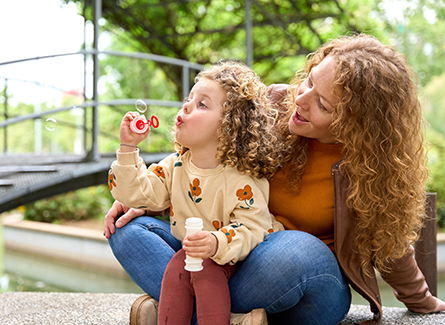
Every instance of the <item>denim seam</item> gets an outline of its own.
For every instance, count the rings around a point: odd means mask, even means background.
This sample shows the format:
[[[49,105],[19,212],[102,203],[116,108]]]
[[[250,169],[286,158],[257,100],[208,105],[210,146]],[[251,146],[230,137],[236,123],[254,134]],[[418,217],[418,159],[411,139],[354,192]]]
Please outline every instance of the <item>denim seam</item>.
[[[165,233],[170,235],[174,238],[176,238],[172,235],[173,234],[162,227],[156,224],[144,224],[144,227],[149,231],[157,235],[156,232],[153,232],[152,229],[160,230]],[[164,246],[168,248],[174,253],[176,253],[176,252],[164,239],[162,242]]]
[[[277,299],[264,309],[266,309],[266,312],[279,301],[286,297],[287,295],[291,294],[294,290],[299,289],[300,286],[304,284],[308,281],[319,278],[324,278],[326,277],[333,278],[337,284],[339,284],[342,289],[348,287],[348,284],[344,285],[334,276],[329,274],[324,274],[326,275],[319,275],[308,278],[301,282],[296,286],[292,287],[288,292],[284,294],[279,298]],[[290,308],[293,306],[289,307]]]

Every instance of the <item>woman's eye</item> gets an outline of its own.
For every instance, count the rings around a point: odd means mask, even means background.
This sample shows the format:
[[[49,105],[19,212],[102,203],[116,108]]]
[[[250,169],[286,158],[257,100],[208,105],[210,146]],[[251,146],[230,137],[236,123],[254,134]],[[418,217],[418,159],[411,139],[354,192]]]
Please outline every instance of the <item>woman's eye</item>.
[[[319,108],[323,110],[323,111],[327,111],[327,110],[323,104],[322,104],[320,99],[318,99],[318,104]]]

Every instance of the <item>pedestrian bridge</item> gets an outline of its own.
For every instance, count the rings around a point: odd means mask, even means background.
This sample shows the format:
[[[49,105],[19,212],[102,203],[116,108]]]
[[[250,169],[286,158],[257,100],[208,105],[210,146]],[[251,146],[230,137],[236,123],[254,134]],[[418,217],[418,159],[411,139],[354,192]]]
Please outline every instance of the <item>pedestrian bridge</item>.
[[[17,208],[22,205],[33,202],[40,199],[86,187],[107,184],[108,170],[113,160],[115,160],[115,155],[105,155],[94,161],[89,161],[80,156],[70,155],[57,156],[51,155],[0,155],[0,213]],[[157,162],[166,156],[169,153],[140,153],[146,164]]]
[[[103,52],[99,51],[96,44],[94,49],[75,52],[36,57],[6,62],[0,62],[0,79],[4,81],[4,101],[0,108],[0,142],[0,213],[40,199],[86,187],[103,184],[107,184],[107,172],[112,162],[115,158],[115,154],[105,153],[103,149],[99,147],[99,135],[104,136],[105,132],[100,129],[99,116],[107,115],[107,111],[101,111],[106,107],[114,107],[120,113],[134,109],[135,98],[102,100],[98,94],[99,68],[99,55],[107,55],[152,61],[160,66],[171,65],[181,68],[182,76],[179,88],[182,92],[182,96],[187,96],[194,77],[204,66],[187,61],[145,53]],[[85,81],[82,101],[77,104],[56,108],[42,110],[40,106],[34,108],[34,112],[20,115],[14,110],[15,115],[11,114],[12,109],[8,99],[9,95],[7,91],[8,79],[15,78],[2,76],[2,67],[15,65],[28,61],[36,61],[47,60],[58,57],[71,57],[80,55],[93,62],[92,98],[85,98],[85,90],[88,86]],[[46,117],[71,112],[73,116],[68,118],[63,127],[75,130],[78,142],[82,147],[79,151],[83,154],[77,154],[68,152],[44,154],[42,148],[42,123]],[[168,100],[153,98],[142,98],[148,107],[171,108],[178,108],[182,107],[182,101]],[[33,152],[17,154],[18,141],[25,140],[31,133],[35,139]],[[147,164],[157,162],[167,155],[167,153],[148,153],[140,152],[141,156]],[[161,136],[165,136],[171,132],[165,128]],[[60,141],[70,141],[74,139],[64,138]],[[44,126],[47,130],[52,131],[51,126]],[[84,70],[85,80],[88,74]],[[118,124],[114,131],[118,132]]]

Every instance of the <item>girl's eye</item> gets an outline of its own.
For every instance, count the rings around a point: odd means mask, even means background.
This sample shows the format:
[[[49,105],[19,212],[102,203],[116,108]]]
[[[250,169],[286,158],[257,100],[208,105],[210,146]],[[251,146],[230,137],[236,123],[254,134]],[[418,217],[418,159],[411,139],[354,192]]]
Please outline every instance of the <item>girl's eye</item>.
[[[199,102],[198,105],[198,106],[202,108],[206,108],[207,107],[203,102]]]

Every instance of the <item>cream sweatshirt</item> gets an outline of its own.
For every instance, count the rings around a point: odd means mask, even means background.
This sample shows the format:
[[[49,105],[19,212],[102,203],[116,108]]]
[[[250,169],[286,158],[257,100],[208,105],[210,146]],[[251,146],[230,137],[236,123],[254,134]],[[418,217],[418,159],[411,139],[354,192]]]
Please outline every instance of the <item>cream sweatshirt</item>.
[[[265,237],[269,233],[283,228],[268,211],[269,184],[266,179],[258,179],[241,173],[235,169],[224,165],[220,165],[213,169],[201,169],[192,164],[189,150],[182,155],[176,153],[168,156],[157,164],[153,164],[147,169],[145,164],[139,156],[139,151],[124,153],[117,151],[117,161],[112,163],[109,174],[111,192],[114,198],[129,207],[158,211],[170,208],[170,221],[172,234],[179,240],[183,240],[185,236],[185,219],[191,217],[198,217],[203,220],[204,230],[212,232],[218,240],[218,248],[216,254],[211,258],[220,265],[244,260],[247,256]]]

